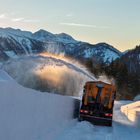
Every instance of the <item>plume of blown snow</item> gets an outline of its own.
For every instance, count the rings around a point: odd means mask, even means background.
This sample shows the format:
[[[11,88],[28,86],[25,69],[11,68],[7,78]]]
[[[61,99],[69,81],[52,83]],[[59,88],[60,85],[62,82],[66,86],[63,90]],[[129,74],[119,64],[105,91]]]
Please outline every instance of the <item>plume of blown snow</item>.
[[[98,79],[100,81],[102,81],[106,83],[113,84],[114,86],[115,82],[114,78],[111,78],[110,76],[110,78],[103,74],[104,75],[100,75]]]
[[[86,81],[93,80],[94,78],[93,76],[89,75],[89,74],[85,69],[81,69],[81,68],[63,60],[51,57],[43,56],[28,56],[17,59],[10,60],[4,64],[2,68],[19,83],[24,86],[30,88],[38,90],[45,92],[46,91],[52,93],[56,93],[64,95],[75,96],[81,96],[83,88],[84,85]]]

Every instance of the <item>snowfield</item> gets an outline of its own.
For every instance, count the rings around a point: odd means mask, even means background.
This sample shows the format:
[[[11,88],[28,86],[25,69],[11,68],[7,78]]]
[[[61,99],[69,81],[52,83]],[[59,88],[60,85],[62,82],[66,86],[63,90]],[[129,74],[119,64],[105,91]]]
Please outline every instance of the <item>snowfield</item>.
[[[53,94],[43,93],[30,89],[25,88],[16,83],[8,74],[0,70],[0,90],[1,88],[0,97],[0,140],[139,140],[140,136],[140,129],[133,123],[128,120],[125,115],[120,112],[120,107],[126,104],[131,102],[129,101],[116,101],[115,103],[113,120],[113,127],[97,126],[93,125],[88,122],[84,121],[82,122],[78,122],[77,119],[74,119],[74,108],[79,106],[79,101],[71,97]]]

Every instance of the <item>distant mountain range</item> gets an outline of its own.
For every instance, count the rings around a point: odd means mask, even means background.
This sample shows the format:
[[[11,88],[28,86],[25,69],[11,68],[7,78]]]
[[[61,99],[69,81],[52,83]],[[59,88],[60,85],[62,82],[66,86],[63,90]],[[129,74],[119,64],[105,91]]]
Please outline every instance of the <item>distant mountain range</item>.
[[[27,31],[23,31],[19,29],[7,28],[0,28],[0,61],[6,60],[10,58],[16,58],[21,55],[37,53],[45,51],[50,53],[57,54],[63,53],[64,55],[74,57],[72,58],[81,59],[89,59],[93,58],[97,63],[102,63],[100,62],[106,63],[110,63],[117,58],[121,58],[119,57],[123,54],[122,53],[110,45],[105,43],[91,44],[84,42],[75,40],[74,38],[69,35],[64,33],[56,34],[51,33],[42,29],[34,33]]]

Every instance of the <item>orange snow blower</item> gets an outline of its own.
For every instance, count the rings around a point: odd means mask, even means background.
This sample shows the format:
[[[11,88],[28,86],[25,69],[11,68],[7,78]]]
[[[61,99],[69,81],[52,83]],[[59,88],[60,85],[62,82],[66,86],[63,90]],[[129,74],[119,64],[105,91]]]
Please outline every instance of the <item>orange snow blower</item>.
[[[110,84],[100,81],[89,81],[88,83],[87,81],[84,87],[83,93],[82,102],[79,114],[79,121],[83,121],[85,120],[90,122],[96,125],[103,125],[112,126],[113,109],[115,97],[116,97],[116,88],[114,85]]]

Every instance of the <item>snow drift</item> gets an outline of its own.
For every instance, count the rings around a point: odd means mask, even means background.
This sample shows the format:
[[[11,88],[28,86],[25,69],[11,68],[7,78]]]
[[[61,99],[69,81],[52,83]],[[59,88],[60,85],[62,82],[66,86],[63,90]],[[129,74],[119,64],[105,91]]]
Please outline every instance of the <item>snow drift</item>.
[[[134,101],[140,101],[140,95],[139,93],[136,97],[135,95]]]
[[[14,59],[10,60],[4,64],[2,68],[19,83],[24,86],[42,91],[46,91],[52,93],[56,93],[66,95],[75,96],[79,96],[83,87],[84,83],[89,80],[95,80],[95,78],[88,73],[85,69],[80,67],[80,65],[76,65],[72,64],[73,62],[62,60],[58,58],[56,58],[45,56],[26,56],[18,59]]]
[[[138,126],[140,127],[140,101],[135,101],[137,102],[130,103],[121,107],[121,112],[122,112],[127,116],[129,120],[133,122]]]

